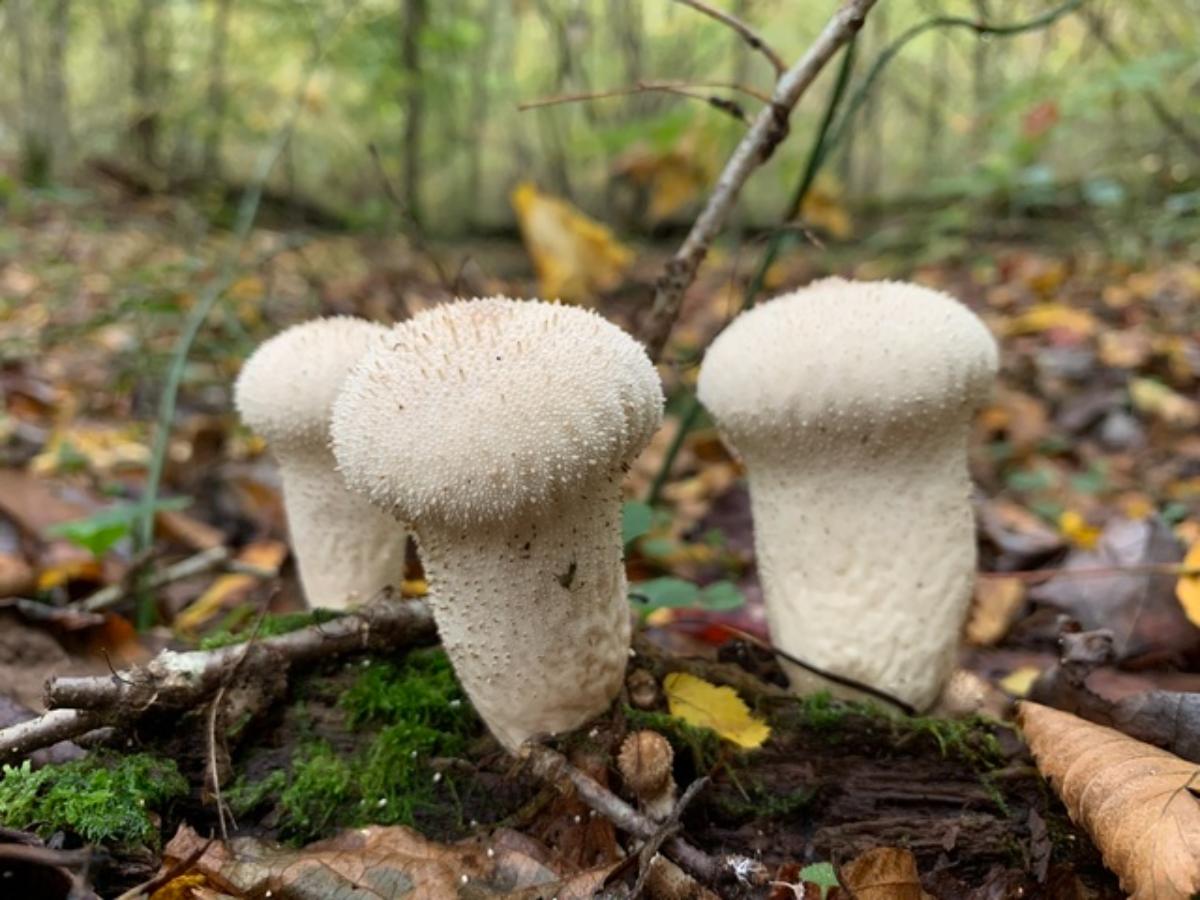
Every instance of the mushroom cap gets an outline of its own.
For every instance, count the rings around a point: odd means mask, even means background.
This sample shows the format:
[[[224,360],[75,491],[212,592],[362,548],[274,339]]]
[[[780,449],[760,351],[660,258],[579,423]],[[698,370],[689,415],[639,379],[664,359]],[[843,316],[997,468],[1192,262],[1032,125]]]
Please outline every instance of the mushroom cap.
[[[622,330],[588,309],[498,297],[460,301],[439,306],[395,327],[351,372],[335,405],[332,424],[333,448],[346,483],[405,522],[436,521],[456,526],[508,519],[570,495],[596,477],[614,481],[614,471],[630,462],[648,442],[662,419],[663,396],[659,377],[641,345]]]
[[[733,439],[775,440],[809,431],[823,435],[898,430],[962,418],[987,398],[997,366],[997,345],[982,321],[960,302],[936,290],[903,282],[858,282],[830,277],[774,299],[738,317],[708,348],[698,382],[699,397]]]
[[[286,329],[260,345],[243,366],[234,389],[235,405],[244,422],[268,441],[274,450],[284,452],[328,448],[329,422],[334,400],[347,374],[373,344],[389,332],[384,325],[353,317],[339,316],[312,320]]]

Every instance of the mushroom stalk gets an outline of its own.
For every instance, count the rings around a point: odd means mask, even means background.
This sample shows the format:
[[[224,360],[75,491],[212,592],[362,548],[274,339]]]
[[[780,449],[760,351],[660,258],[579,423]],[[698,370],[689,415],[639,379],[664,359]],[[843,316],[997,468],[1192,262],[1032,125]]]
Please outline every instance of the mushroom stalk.
[[[859,682],[879,686],[923,709],[933,703],[955,665],[959,636],[974,580],[976,550],[964,438],[947,442],[942,435],[915,428],[907,435],[841,435],[805,448],[793,446],[803,462],[788,453],[744,451],[756,539],[758,573],[764,590],[769,631],[783,648],[812,663]],[[825,690],[846,698],[875,699],[782,660],[793,690],[802,693]]]
[[[417,525],[417,538],[430,587],[429,598],[445,647],[461,683],[479,713],[505,747],[514,752],[527,738],[566,731],[602,713],[619,691],[627,662],[631,625],[620,539],[619,473],[613,474],[546,509],[464,536],[460,530]]]
[[[364,497],[344,489],[330,490],[330,483],[339,481],[332,453],[322,448],[278,459],[289,535],[303,590],[311,606],[341,611],[367,601],[385,586],[399,586],[405,569],[405,539],[390,517],[375,508]]]

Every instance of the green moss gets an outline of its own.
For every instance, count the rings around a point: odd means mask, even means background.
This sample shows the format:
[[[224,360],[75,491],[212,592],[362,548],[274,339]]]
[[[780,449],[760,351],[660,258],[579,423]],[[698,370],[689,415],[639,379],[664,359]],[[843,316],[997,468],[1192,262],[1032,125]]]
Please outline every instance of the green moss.
[[[799,702],[782,713],[780,721],[786,726],[799,727],[821,734],[834,741],[840,741],[843,736],[860,736],[864,728],[870,731],[878,730],[892,745],[919,744],[923,741],[931,742],[943,757],[963,759],[979,770],[991,769],[1004,763],[1004,754],[994,731],[1001,724],[985,717],[973,716],[961,719],[950,719],[926,716],[903,716],[868,702],[835,700],[828,692],[819,692],[799,698]]]
[[[142,754],[107,758],[95,756],[33,771],[28,760],[20,767],[4,766],[0,781],[0,819],[7,827],[34,831],[45,838],[58,831],[73,833],[89,843],[159,846],[160,834],[150,814],[188,793],[188,785],[173,761]]]
[[[812,789],[799,790],[781,794],[760,782],[756,781],[740,791],[740,796],[722,795],[717,801],[723,812],[735,818],[763,819],[776,817],[787,818],[810,807],[816,795],[816,791]]]
[[[402,663],[371,661],[340,699],[351,729],[374,734],[370,743],[357,753],[340,756],[327,741],[313,740],[297,750],[286,773],[278,772],[261,782],[236,784],[231,794],[245,812],[262,805],[269,797],[277,796],[284,836],[301,842],[319,837],[334,826],[351,827],[366,824],[414,824],[415,815],[434,806],[440,780],[428,765],[431,758],[460,756],[481,726],[465,697],[442,650],[411,652]]]
[[[711,729],[692,725],[677,717],[661,712],[639,710],[631,707],[625,707],[625,717],[632,730],[650,729],[658,732],[668,739],[677,754],[685,750],[690,753],[695,769],[698,773],[707,773],[714,767],[719,757],[721,741],[720,736]]]
[[[246,615],[232,614],[223,622],[221,628],[201,640],[199,649],[210,650],[245,642],[253,635],[260,639],[289,633],[314,624],[319,624],[339,618],[340,613],[324,609],[316,609],[311,611],[279,614],[269,614],[263,617],[262,622],[255,627],[255,622],[248,622]]]

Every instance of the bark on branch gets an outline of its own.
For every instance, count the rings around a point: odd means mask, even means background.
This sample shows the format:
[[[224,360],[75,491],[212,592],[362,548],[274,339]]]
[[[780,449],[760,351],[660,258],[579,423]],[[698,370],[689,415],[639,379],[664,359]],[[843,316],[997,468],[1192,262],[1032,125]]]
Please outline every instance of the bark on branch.
[[[436,632],[428,605],[416,600],[397,601],[385,594],[372,604],[338,619],[282,635],[208,651],[179,652],[164,651],[145,665],[108,676],[54,678],[47,683],[46,698],[50,711],[40,717],[0,730],[0,761],[11,762],[59,741],[75,738],[102,726],[128,727],[149,712],[190,709],[208,700],[224,685],[230,668],[238,664],[242,673],[260,671],[278,679],[280,670],[324,658],[358,652],[383,651],[433,638]]]
[[[770,158],[787,134],[790,113],[834,54],[856,34],[876,0],[846,0],[801,59],[779,77],[769,105],[761,111],[727,162],[705,206],[679,249],[668,263],[656,286],[654,302],[641,328],[641,336],[653,360],[660,358],[687,289],[691,284],[714,239],[723,228],[743,186],[753,172]]]

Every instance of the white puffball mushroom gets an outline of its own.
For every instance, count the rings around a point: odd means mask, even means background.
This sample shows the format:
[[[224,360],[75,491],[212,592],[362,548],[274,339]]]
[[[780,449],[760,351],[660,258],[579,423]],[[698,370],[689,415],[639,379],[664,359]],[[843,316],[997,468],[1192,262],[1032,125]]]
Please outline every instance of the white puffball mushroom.
[[[444,304],[401,324],[351,373],[335,406],[332,429],[334,451],[346,481],[414,530],[430,586],[429,599],[444,646],[463,686],[483,720],[510,752],[531,736],[572,730],[604,711],[622,687],[631,631],[620,529],[622,473],[660,425],[663,402],[660,380],[643,348],[627,334],[591,311],[543,302],[490,298]]]
[[[709,347],[699,378],[698,395],[746,467],[754,522],[757,562],[774,644],[811,664],[883,691],[923,710],[933,704],[954,668],[960,632],[972,595],[976,556],[966,452],[970,416],[988,397],[997,366],[996,343],[980,319],[953,298],[934,290],[907,283],[848,281],[832,277],[775,299],[737,318]],[[794,689],[855,693],[784,662]]]
[[[329,443],[329,421],[335,397],[348,371],[361,359],[371,344],[387,335],[387,327],[352,317],[330,317],[293,326],[263,343],[244,365],[235,386],[235,404],[244,422],[266,440],[279,466],[288,528],[304,592],[311,608],[343,609],[371,598],[385,586],[398,586],[403,580],[406,536],[388,516],[348,489],[339,474]]]

